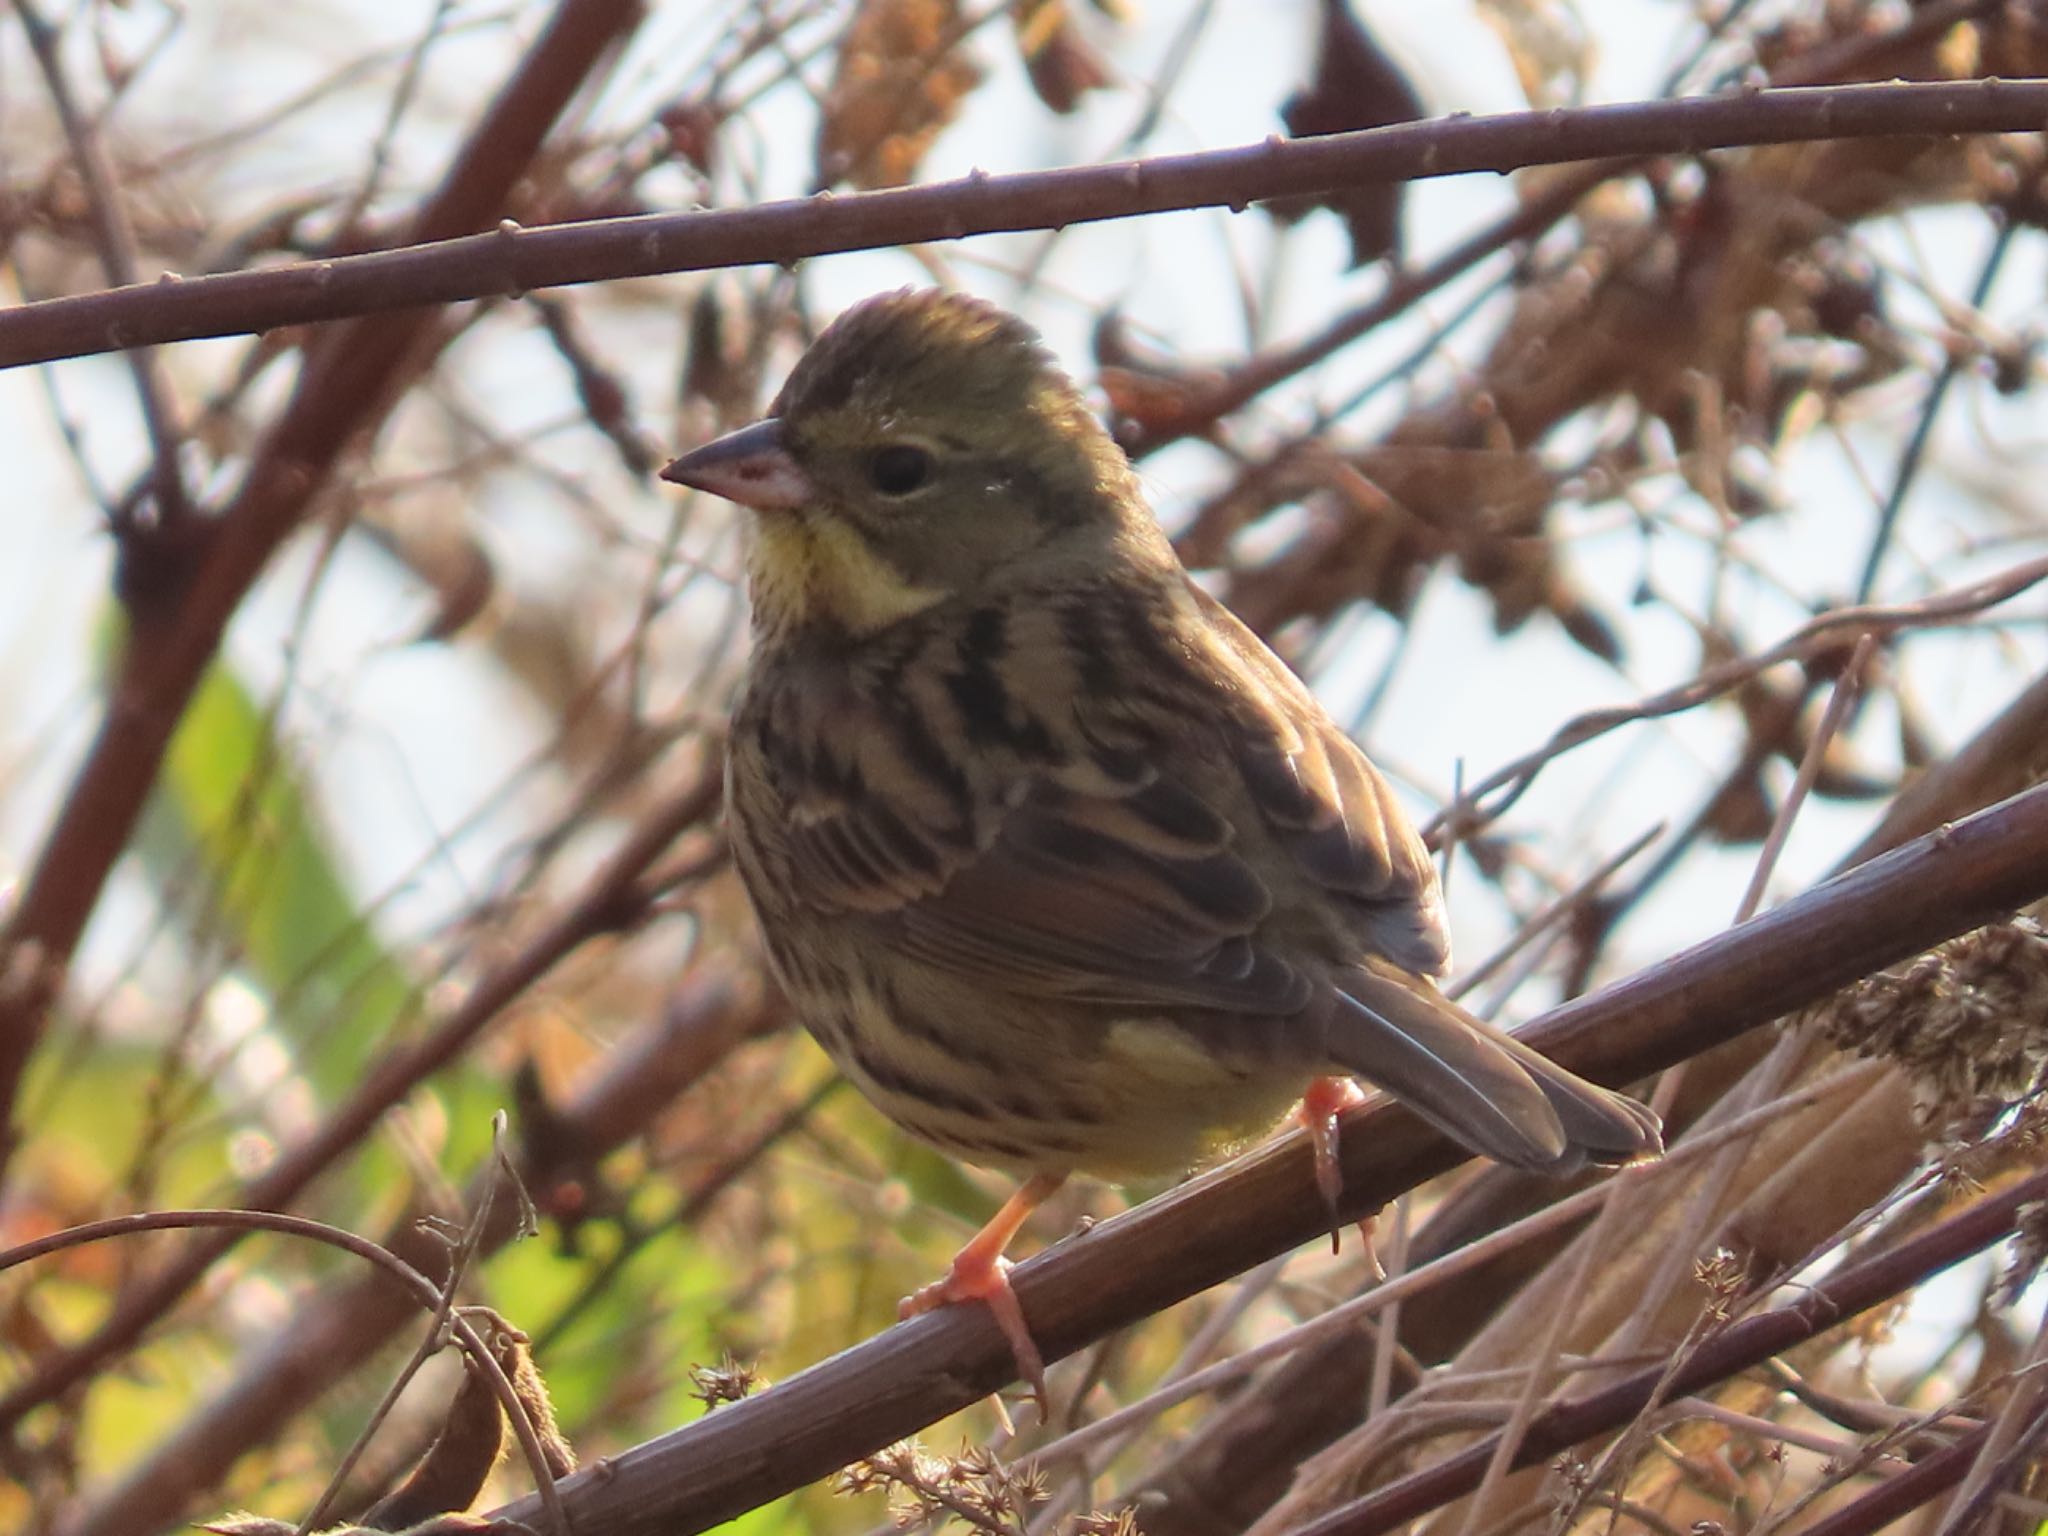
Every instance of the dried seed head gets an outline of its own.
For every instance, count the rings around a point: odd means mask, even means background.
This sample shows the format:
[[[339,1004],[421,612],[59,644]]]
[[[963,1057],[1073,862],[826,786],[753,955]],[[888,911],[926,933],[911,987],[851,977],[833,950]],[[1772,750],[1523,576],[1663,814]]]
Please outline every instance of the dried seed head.
[[[1746,1268],[1736,1253],[1726,1247],[1717,1247],[1711,1254],[1695,1260],[1695,1279],[1709,1291],[1708,1310],[1716,1320],[1725,1321],[1731,1313],[1733,1302],[1741,1295],[1747,1284]]]
[[[1869,977],[1811,1009],[1808,1016],[1837,1047],[1896,1061],[1913,1080],[1923,1122],[1934,1136],[1950,1136],[1973,1118],[1987,1126],[2014,1103],[2037,1090],[2048,1056],[2048,932],[2031,919],[2017,918],[1965,934],[1895,969]]]
[[[1009,1468],[988,1448],[966,1444],[950,1458],[933,1454],[912,1439],[888,1447],[842,1470],[835,1485],[836,1492],[853,1495],[881,1489],[888,1496],[890,1521],[900,1530],[955,1518],[987,1536],[1021,1536],[1031,1507],[1048,1496],[1046,1481],[1031,1462]]]
[[[1069,1536],[1140,1536],[1134,1508],[1127,1507],[1115,1512],[1093,1511],[1075,1516],[1069,1529]]]
[[[765,1384],[753,1366],[741,1364],[729,1350],[724,1353],[720,1366],[692,1365],[689,1370],[694,1396],[704,1402],[708,1411],[722,1403],[740,1401]]]

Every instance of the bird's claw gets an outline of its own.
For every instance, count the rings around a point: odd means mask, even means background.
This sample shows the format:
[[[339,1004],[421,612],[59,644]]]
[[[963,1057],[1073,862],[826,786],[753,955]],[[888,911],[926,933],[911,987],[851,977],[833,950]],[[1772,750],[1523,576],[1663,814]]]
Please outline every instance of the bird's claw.
[[[1008,1279],[1011,1262],[996,1256],[992,1261],[963,1263],[958,1258],[945,1276],[904,1297],[899,1303],[898,1318],[904,1320],[953,1304],[980,1301],[986,1304],[1010,1347],[1020,1378],[1029,1386],[1042,1424],[1051,1422],[1043,1357],[1026,1324],[1018,1298]]]
[[[1310,1138],[1314,1159],[1315,1181],[1332,1218],[1331,1235],[1333,1253],[1337,1252],[1342,1221],[1339,1209],[1343,1180],[1339,1151],[1338,1117],[1343,1110],[1366,1101],[1366,1095],[1353,1080],[1343,1077],[1324,1077],[1313,1080],[1304,1094],[1298,1116]],[[1359,1223],[1368,1258],[1377,1266],[1371,1239],[1371,1218]]]

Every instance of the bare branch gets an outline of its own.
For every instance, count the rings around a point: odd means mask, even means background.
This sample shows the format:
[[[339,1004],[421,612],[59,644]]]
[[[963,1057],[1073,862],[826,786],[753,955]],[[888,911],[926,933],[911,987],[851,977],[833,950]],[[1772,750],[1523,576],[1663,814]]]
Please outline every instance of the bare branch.
[[[1745,91],[1717,97],[1430,120],[1361,132],[1058,170],[965,179],[842,197],[820,196],[723,211],[653,215],[529,229],[507,222],[497,231],[380,253],[187,280],[168,274],[157,282],[0,311],[0,368],[169,341],[258,332],[282,326],[644,275],[794,261],[823,254],[1040,229],[1201,207],[1244,208],[1266,199],[1319,193],[1363,181],[1416,179],[1619,157],[1698,154],[1712,149],[1833,139],[2034,132],[2048,122],[2048,83],[1987,79],[1955,83],[1887,83]]]

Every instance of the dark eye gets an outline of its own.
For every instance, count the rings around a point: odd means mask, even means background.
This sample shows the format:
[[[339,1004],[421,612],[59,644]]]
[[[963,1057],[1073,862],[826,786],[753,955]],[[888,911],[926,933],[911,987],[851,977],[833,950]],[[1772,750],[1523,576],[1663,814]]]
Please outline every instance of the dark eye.
[[[924,448],[908,444],[892,444],[879,449],[870,460],[868,471],[870,482],[877,491],[890,496],[901,496],[913,492],[925,483],[932,469],[932,457]]]

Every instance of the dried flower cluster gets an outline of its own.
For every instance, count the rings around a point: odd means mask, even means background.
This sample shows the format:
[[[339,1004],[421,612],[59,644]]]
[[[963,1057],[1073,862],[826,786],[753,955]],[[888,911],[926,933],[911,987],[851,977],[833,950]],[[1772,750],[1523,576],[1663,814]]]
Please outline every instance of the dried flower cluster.
[[[1008,1468],[986,1447],[965,1445],[952,1457],[935,1456],[913,1439],[895,1444],[842,1470],[837,1491],[854,1495],[882,1489],[888,1495],[891,1517],[898,1528],[935,1524],[951,1516],[993,1536],[1017,1536],[1024,1528],[1030,1509],[1048,1496],[1045,1480],[1032,1462]]]
[[[707,1411],[727,1402],[739,1402],[767,1383],[752,1366],[740,1363],[731,1352],[726,1351],[719,1366],[691,1365],[689,1373],[693,1386],[693,1395],[705,1404]]]
[[[2031,919],[2017,918],[1963,935],[1894,970],[1871,976],[1809,1011],[1807,1016],[1835,1045],[1862,1055],[1889,1057],[1906,1070],[1915,1086],[1923,1122],[1937,1134],[1983,1113],[1986,1102],[2007,1106],[2035,1092],[2048,1059],[2048,931]]]
[[[1732,1314],[1735,1302],[1745,1289],[1748,1278],[1747,1270],[1738,1255],[1725,1246],[1717,1246],[1710,1255],[1694,1260],[1694,1277],[1709,1293],[1708,1312],[1714,1322],[1726,1322]]]
[[[1141,1536],[1134,1508],[1127,1507],[1113,1512],[1093,1511],[1075,1516],[1069,1527],[1068,1536]]]

